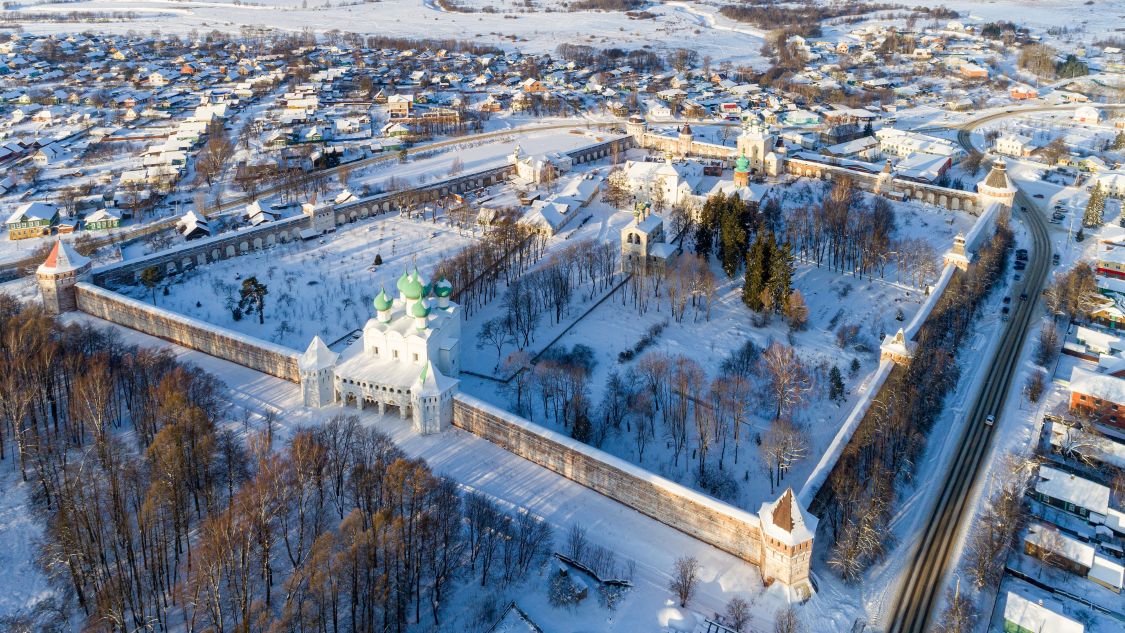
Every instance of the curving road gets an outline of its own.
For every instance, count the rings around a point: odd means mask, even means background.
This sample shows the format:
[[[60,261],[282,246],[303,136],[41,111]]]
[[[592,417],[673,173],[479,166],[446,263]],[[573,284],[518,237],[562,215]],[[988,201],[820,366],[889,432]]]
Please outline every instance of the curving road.
[[[996,425],[1017,373],[1020,354],[1036,314],[1039,296],[1047,277],[1051,255],[1051,246],[1043,213],[1031,198],[1018,191],[1013,206],[1013,217],[1023,217],[1029,226],[1033,243],[1024,280],[1013,287],[1013,311],[985,376],[983,386],[969,413],[955,457],[950,465],[939,493],[935,499],[927,525],[904,573],[887,630],[893,633],[920,633],[937,628],[931,622],[945,586],[944,580],[952,564],[963,521],[972,515],[972,489],[985,458],[996,426],[987,426],[984,421],[988,415],[996,415]],[[974,150],[970,134],[975,128],[998,119],[1027,112],[1070,109],[1075,106],[1039,107],[1015,109],[982,117],[960,125],[957,141],[967,150]],[[1018,299],[1022,292],[1027,294],[1027,300]]]

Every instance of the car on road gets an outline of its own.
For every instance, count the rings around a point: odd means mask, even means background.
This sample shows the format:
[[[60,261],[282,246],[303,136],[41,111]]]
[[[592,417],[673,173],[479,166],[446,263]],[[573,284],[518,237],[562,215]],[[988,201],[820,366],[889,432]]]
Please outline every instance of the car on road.
[[[1058,253],[1054,253],[1052,259],[1054,265],[1059,265],[1060,261],[1060,256]]]
[[[1028,296],[1026,292],[1020,294],[1020,300],[1023,301],[1027,300]]]
[[[993,414],[989,414],[985,419],[985,424],[988,426],[993,426],[995,422],[995,415]]]
[[[1016,273],[1014,277],[1014,281],[1016,282],[1020,282],[1022,279],[1022,275],[1018,273]]]
[[[1020,211],[1025,212],[1029,211],[1028,210],[1026,206],[1022,206],[1021,204],[1020,209]]]
[[[1035,194],[1034,193],[1033,198],[1039,199],[1043,199],[1045,195],[1041,194]]]

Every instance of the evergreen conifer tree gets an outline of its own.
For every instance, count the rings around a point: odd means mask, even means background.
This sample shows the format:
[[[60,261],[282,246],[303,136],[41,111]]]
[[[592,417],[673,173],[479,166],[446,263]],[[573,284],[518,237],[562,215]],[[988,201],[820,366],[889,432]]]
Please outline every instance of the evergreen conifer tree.
[[[1083,227],[1101,227],[1104,223],[1103,215],[1104,213],[1106,193],[1099,182],[1092,191],[1086,207],[1083,219]]]
[[[784,305],[792,290],[792,277],[794,270],[794,265],[791,245],[788,242],[778,246],[774,240],[772,231],[767,231],[768,240],[772,246],[770,256],[769,274],[766,284],[774,300],[773,304],[779,308]]]
[[[769,269],[772,257],[772,251],[773,243],[772,236],[767,237],[767,232],[759,232],[749,251],[747,258],[743,291],[743,301],[751,310],[758,311],[762,310],[762,303],[761,296],[769,276]]]
[[[831,369],[829,375],[829,395],[831,400],[843,400],[845,387],[843,381],[841,373],[838,367],[834,365]]]

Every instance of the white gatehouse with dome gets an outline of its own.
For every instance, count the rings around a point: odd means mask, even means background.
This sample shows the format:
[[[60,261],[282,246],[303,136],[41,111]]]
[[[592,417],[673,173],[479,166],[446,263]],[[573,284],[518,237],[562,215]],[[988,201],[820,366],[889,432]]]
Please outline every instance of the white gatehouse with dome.
[[[336,403],[362,408],[375,406],[382,415],[394,407],[402,418],[412,418],[414,430],[420,434],[438,433],[451,423],[454,395],[458,383],[460,342],[460,307],[451,301],[453,288],[447,280],[441,279],[431,285],[424,280],[416,269],[411,273],[404,272],[397,282],[398,297],[392,300],[383,289],[374,300],[375,316],[367,321],[360,337],[339,353],[331,351],[319,337],[315,337],[299,360],[304,404],[318,408]]]

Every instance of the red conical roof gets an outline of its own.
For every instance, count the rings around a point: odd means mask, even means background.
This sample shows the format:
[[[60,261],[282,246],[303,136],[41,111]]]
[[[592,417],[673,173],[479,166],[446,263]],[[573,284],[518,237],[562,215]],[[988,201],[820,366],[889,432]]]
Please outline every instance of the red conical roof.
[[[37,269],[37,273],[56,274],[70,272],[80,269],[90,262],[89,258],[80,255],[67,243],[59,240],[51,250],[46,260]]]

